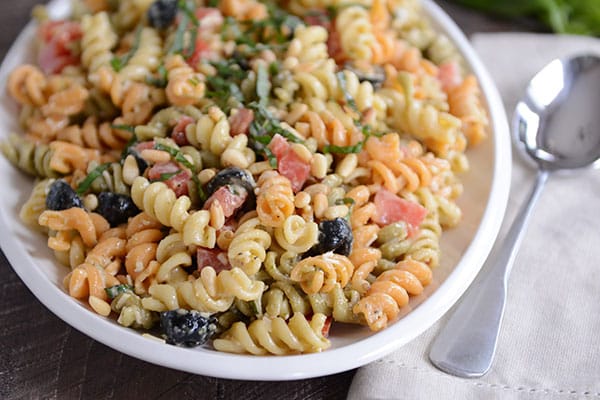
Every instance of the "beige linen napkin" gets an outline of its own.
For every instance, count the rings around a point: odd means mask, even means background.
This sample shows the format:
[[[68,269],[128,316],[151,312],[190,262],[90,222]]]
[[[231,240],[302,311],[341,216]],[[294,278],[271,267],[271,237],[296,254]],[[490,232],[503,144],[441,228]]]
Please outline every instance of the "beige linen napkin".
[[[444,374],[433,367],[428,358],[430,345],[446,318],[439,322],[419,337],[389,356],[364,367],[357,372],[349,392],[349,399],[486,399],[600,399],[600,170],[586,170],[567,176],[551,175],[538,203],[510,277],[507,306],[494,364],[486,376],[476,379],[463,379]],[[549,35],[503,33],[475,35],[472,39],[473,45],[495,81],[503,98],[510,120],[516,103],[523,93],[528,80],[545,64],[556,57],[587,52],[600,53],[600,39]],[[510,198],[502,236],[534,183],[535,171],[513,147],[513,172]]]

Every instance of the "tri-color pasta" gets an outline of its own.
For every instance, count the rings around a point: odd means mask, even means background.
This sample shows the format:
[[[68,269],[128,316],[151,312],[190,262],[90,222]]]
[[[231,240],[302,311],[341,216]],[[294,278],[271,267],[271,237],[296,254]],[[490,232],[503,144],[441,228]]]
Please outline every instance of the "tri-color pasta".
[[[460,223],[461,211],[455,201],[463,190],[458,175],[469,167],[465,151],[485,138],[489,129],[476,78],[465,73],[459,54],[447,38],[434,32],[415,0],[363,0],[356,2],[321,0],[258,1],[254,0],[122,0],[80,0],[68,20],[49,21],[38,11],[38,62],[18,66],[9,77],[7,91],[20,107],[22,133],[11,134],[0,146],[7,159],[25,173],[39,178],[21,212],[23,222],[48,236],[48,246],[65,266],[64,290],[102,316],[115,318],[119,324],[163,336],[168,343],[189,346],[211,343],[216,350],[259,355],[316,352],[331,347],[327,335],[331,321],[366,325],[376,331],[384,328],[431,282],[441,258],[440,239],[443,231]]]

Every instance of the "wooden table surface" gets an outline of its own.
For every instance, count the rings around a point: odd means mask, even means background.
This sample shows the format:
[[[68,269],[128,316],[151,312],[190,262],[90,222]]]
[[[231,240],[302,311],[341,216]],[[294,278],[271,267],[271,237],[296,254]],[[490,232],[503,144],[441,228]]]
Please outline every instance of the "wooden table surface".
[[[281,382],[248,381],[228,380],[196,375],[158,366],[127,356],[91,339],[69,326],[46,309],[25,286],[13,271],[4,255],[0,252],[0,376],[0,399],[10,400],[15,399],[162,399],[179,398],[204,399],[325,399],[332,400],[345,398],[355,370],[319,378]],[[451,15],[467,35],[477,32],[488,32],[510,30],[538,30],[538,26],[530,21],[504,21],[484,16],[457,6],[445,0],[437,0],[439,4]],[[15,1],[1,0],[0,5],[0,23],[2,34],[0,38],[0,57],[3,59],[12,42],[29,18],[30,9],[40,0],[23,0]]]

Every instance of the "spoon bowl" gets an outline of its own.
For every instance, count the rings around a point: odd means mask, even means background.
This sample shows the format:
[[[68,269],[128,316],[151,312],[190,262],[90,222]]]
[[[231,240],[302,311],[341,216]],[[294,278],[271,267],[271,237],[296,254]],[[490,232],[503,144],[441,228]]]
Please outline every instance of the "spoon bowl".
[[[600,57],[588,54],[565,59],[557,59],[551,62],[533,77],[526,91],[525,97],[517,104],[513,124],[513,131],[522,148],[540,168],[545,170],[576,169],[600,164],[600,108]]]
[[[433,343],[430,352],[430,359],[435,366],[447,373],[462,377],[479,377],[485,374],[492,365],[506,300],[508,278],[533,208],[550,173],[559,170],[568,170],[600,165],[600,57],[591,55],[581,55],[552,61],[532,78],[524,97],[516,106],[514,124],[515,138],[535,164],[538,172],[534,186],[528,198],[515,218],[503,242],[496,253],[486,261],[482,273],[467,292]]]

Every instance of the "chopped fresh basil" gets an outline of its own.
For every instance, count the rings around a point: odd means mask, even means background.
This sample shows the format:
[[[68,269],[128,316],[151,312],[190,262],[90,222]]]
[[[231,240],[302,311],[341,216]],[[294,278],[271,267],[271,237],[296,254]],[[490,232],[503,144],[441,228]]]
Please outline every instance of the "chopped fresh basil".
[[[192,176],[192,180],[196,186],[198,196],[201,202],[204,203],[207,199],[208,197],[203,188],[201,183],[200,182],[198,177],[195,174]]]
[[[146,77],[146,83],[153,86],[160,88],[164,88],[167,86],[168,80],[168,72],[163,64],[162,64],[158,67],[157,71],[158,75],[157,77]]]
[[[335,202],[336,205],[354,205],[355,203],[354,199],[346,197],[345,198],[337,199]]]
[[[120,57],[114,57],[110,62],[113,69],[117,72],[121,71],[125,67],[129,61],[135,54],[138,51],[140,43],[142,31],[142,26],[139,26],[136,32],[134,42],[131,48],[127,53]]]
[[[179,149],[165,145],[161,143],[156,143],[155,141],[154,145],[154,149],[164,151],[170,154],[173,159],[186,167],[191,170],[195,172],[195,166],[187,159],[186,159],[184,155]]]
[[[303,143],[303,140],[298,137],[281,126],[279,121],[275,118],[267,108],[260,104],[255,103],[251,103],[247,106],[254,111],[254,119],[251,128],[253,128],[254,134],[258,136],[267,135],[272,138],[275,134],[279,134],[291,142],[296,143]]]
[[[360,153],[362,150],[364,144],[364,140],[355,145],[349,146],[344,146],[328,145],[324,146],[323,151],[324,153],[347,154],[356,153]]]
[[[201,82],[197,77],[193,77],[188,80],[193,86],[196,86],[200,84]]]
[[[121,161],[123,161],[130,153],[130,149],[133,145],[137,143],[137,137],[134,132],[131,137],[125,145],[123,150],[121,154]],[[113,129],[122,129],[117,127]]]
[[[183,171],[179,170],[174,172],[168,173],[164,173],[160,174],[158,181],[165,181],[177,175]]]
[[[268,99],[271,88],[271,84],[269,80],[267,69],[263,64],[260,64],[257,71],[256,91],[259,101],[259,105],[265,107],[268,103]]]
[[[265,147],[263,150],[269,162],[269,164],[272,168],[277,169],[278,167],[278,161],[276,157],[268,147]]]
[[[166,54],[173,54],[182,53],[184,49],[184,44],[185,34],[188,25],[190,21],[188,16],[184,13],[180,20],[176,30],[173,42],[169,48]]]
[[[135,133],[135,128],[133,125],[121,124],[112,124],[109,126],[113,129],[122,130],[130,132],[133,134]]]
[[[115,298],[119,295],[128,291],[133,291],[133,286],[126,284],[121,284],[113,286],[104,289],[107,295],[110,299],[114,299]]]
[[[360,114],[360,112],[358,108],[354,98],[353,97],[349,92],[347,88],[347,83],[346,78],[344,74],[344,71],[340,71],[336,73],[336,77],[339,83],[345,99],[348,104],[356,113]]]
[[[103,172],[107,170],[110,167],[111,163],[105,163],[98,166],[91,171],[82,182],[80,182],[76,190],[77,195],[82,195],[89,189],[91,185],[97,178],[101,176]]]

